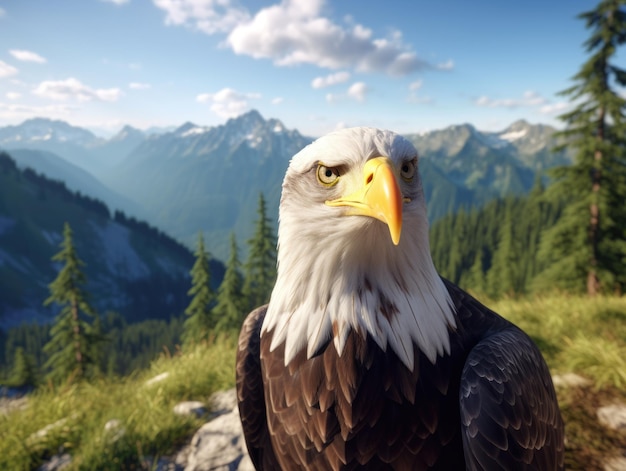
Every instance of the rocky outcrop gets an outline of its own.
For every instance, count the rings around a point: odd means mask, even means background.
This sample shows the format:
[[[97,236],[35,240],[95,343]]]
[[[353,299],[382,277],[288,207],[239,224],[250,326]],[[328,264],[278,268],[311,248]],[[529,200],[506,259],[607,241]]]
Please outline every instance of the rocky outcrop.
[[[169,460],[162,460],[158,467],[160,471],[254,471],[254,468],[248,456],[238,412],[235,389],[215,393],[210,399],[211,419],[196,432],[189,445],[184,448],[174,457]]]
[[[626,433],[626,404],[618,403],[600,407],[597,412],[597,415],[599,422],[608,428]],[[622,451],[622,456],[613,457],[608,459],[605,465],[605,471],[626,471],[626,449]]]

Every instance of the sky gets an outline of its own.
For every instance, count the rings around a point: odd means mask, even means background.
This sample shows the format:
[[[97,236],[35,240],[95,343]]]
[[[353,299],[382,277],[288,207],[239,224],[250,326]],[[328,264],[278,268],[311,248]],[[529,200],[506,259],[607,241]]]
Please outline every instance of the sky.
[[[569,105],[558,92],[572,85],[571,79],[587,57],[583,45],[589,34],[577,14],[595,8],[595,0],[528,0],[523,2],[487,0],[239,0],[0,0],[0,126],[17,124],[34,117],[57,119],[109,136],[128,124],[138,128],[177,126],[189,121],[198,125],[215,126],[254,108],[266,118],[278,118],[288,127],[314,137],[341,127],[365,125],[391,129],[401,133],[423,132],[465,122],[485,131],[501,131],[518,119],[563,127],[557,118]]]

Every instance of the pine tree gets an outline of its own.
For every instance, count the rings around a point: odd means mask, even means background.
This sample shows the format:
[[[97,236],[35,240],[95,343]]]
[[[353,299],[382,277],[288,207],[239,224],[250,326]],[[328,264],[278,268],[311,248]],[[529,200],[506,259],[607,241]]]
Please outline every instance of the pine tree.
[[[518,221],[513,215],[515,211],[515,201],[511,199],[507,199],[505,205],[505,216],[503,221],[501,221],[499,239],[497,247],[492,259],[492,264],[490,269],[487,274],[487,282],[489,294],[495,297],[506,294],[510,295],[521,292],[523,288],[520,281],[520,268],[519,261],[521,257],[521,253],[514,229],[514,221]]]
[[[14,365],[8,383],[14,387],[35,387],[37,383],[37,371],[34,360],[30,355],[26,354],[24,348],[18,347],[15,352],[14,361]]]
[[[50,332],[51,339],[44,347],[44,351],[49,357],[43,368],[50,369],[49,378],[56,382],[65,380],[69,378],[82,379],[91,373],[94,362],[93,354],[95,345],[99,340],[93,333],[90,325],[84,317],[93,317],[95,312],[87,300],[88,296],[81,286],[87,281],[81,269],[84,264],[79,258],[73,244],[71,229],[67,221],[64,226],[64,238],[61,244],[61,251],[54,255],[52,260],[64,264],[55,280],[49,285],[50,295],[44,302],[46,306],[54,303],[59,305],[61,309]]]
[[[247,313],[242,291],[243,280],[240,271],[240,263],[238,257],[238,250],[235,235],[231,233],[230,244],[230,254],[223,280],[218,290],[216,306],[212,310],[212,319],[216,326],[216,330],[239,330],[244,317]]]
[[[266,206],[264,196],[259,194],[258,217],[254,234],[248,242],[250,250],[245,267],[245,277],[243,289],[243,293],[247,306],[247,310],[251,310],[268,302],[276,277],[276,238],[269,220],[266,215]]]
[[[207,338],[213,326],[211,323],[211,308],[214,298],[214,294],[210,285],[210,276],[209,255],[205,249],[204,240],[201,232],[198,237],[197,248],[195,254],[196,260],[190,272],[192,279],[192,286],[187,294],[192,298],[184,313],[189,317],[184,321],[182,339],[184,344],[189,344],[201,341]]]
[[[617,67],[612,62],[618,47],[626,42],[626,0],[602,0],[594,10],[582,13],[579,17],[584,20],[591,34],[585,45],[589,58],[573,78],[575,85],[563,91],[562,95],[569,96],[576,107],[559,117],[568,125],[559,135],[567,140],[559,149],[570,146],[577,150],[576,161],[573,166],[558,169],[554,174],[558,180],[551,191],[554,195],[574,201],[565,210],[557,225],[547,234],[542,248],[545,255],[550,257],[552,263],[543,275],[544,280],[557,283],[564,288],[584,290],[592,297],[603,289],[624,288],[626,284],[626,213],[624,202],[626,198],[626,99],[615,90],[615,85],[626,86],[626,70]]]
[[[481,247],[476,253],[474,262],[467,272],[466,271],[460,281],[461,286],[479,295],[482,295],[486,293],[486,285],[484,265],[484,249]]]

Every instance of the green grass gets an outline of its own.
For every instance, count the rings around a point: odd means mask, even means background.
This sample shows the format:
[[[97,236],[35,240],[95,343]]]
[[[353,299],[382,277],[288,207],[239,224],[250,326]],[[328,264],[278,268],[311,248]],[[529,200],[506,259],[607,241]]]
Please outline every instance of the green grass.
[[[181,355],[163,356],[153,363],[149,369],[126,378],[114,380],[109,379],[57,388],[44,387],[30,397],[26,408],[0,416],[0,469],[25,470],[36,468],[46,459],[61,449],[71,454],[73,459],[69,470],[115,469],[140,469],[143,460],[156,458],[173,452],[188,439],[202,423],[201,419],[177,416],[172,411],[175,404],[184,400],[206,401],[213,392],[234,386],[234,363],[235,341],[231,338],[220,338],[207,345],[201,345]],[[105,432],[105,424],[112,419],[120,420],[125,433],[115,441],[115,431]],[[165,380],[146,386],[146,381],[164,372],[170,372]],[[58,424],[43,437],[37,438],[34,434],[50,424]]]
[[[626,389],[626,297],[598,297],[594,299],[580,296],[564,295],[551,295],[518,300],[507,299],[485,303],[491,308],[516,324],[528,333],[541,349],[553,374],[575,372],[594,381],[596,389],[611,387]]]
[[[201,345],[183,354],[163,356],[153,363],[149,370],[136,373],[124,379],[98,381],[91,384],[72,385],[54,389],[45,386],[30,397],[26,408],[0,417],[0,469],[23,470],[36,468],[48,457],[62,449],[73,457],[69,470],[114,469],[140,469],[146,458],[155,462],[158,457],[170,454],[187,441],[202,424],[202,420],[173,415],[172,410],[177,402],[184,400],[207,400],[212,392],[234,386],[235,338],[220,338],[207,345]],[[558,387],[557,392],[566,426],[566,462],[568,470],[601,470],[605,460],[626,450],[626,433],[607,430],[597,421],[596,411],[599,406],[626,401],[626,298],[612,297],[589,298],[566,295],[554,295],[522,299],[508,299],[484,302],[490,307],[523,328],[539,345],[553,374],[576,373],[590,380],[591,385],[583,387]],[[114,433],[104,431],[104,424],[111,419],[119,419],[126,433],[120,438],[113,440]],[[64,420],[43,438],[35,439],[32,435],[45,426]],[[151,386],[145,386],[147,380],[166,371],[171,374],[167,379]]]

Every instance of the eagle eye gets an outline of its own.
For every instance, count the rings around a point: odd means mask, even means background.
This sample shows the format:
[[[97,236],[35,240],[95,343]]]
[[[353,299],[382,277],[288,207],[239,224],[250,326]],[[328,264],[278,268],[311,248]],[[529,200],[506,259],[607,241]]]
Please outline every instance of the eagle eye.
[[[337,183],[339,177],[339,173],[337,169],[333,167],[328,167],[322,164],[318,164],[317,171],[317,178],[320,184],[329,187]]]
[[[413,160],[403,162],[400,170],[400,174],[403,180],[407,182],[412,181],[416,171],[416,159],[411,159]]]

